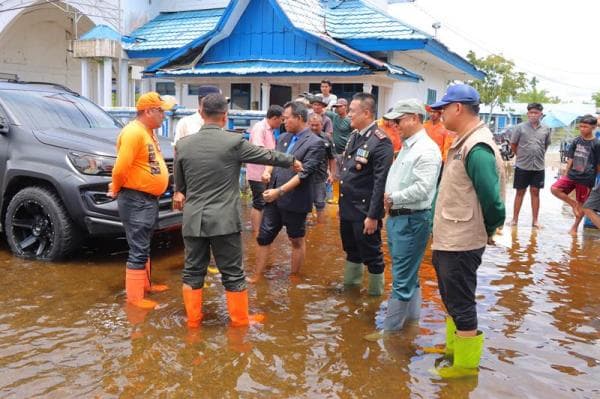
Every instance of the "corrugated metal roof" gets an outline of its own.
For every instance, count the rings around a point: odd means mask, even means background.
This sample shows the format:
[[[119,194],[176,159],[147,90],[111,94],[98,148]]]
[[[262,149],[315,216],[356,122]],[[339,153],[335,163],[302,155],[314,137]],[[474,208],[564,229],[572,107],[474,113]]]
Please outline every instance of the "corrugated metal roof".
[[[155,18],[131,33],[130,36],[138,40],[136,43],[124,46],[127,51],[139,51],[169,49],[176,49],[181,47],[212,30],[217,24],[226,9],[222,9],[216,9],[167,13],[161,13]]]
[[[81,36],[78,40],[84,41],[91,40],[106,39],[118,41],[121,41],[121,35],[116,31],[110,27],[106,25],[98,25],[93,28]]]
[[[198,75],[238,75],[242,76],[249,75],[290,74],[339,73],[359,73],[363,71],[362,66],[341,61],[337,62],[302,61],[298,62],[290,61],[274,61],[256,60],[254,61],[224,62],[220,63],[207,63],[199,65],[193,68],[168,71],[160,71],[155,74],[159,76]],[[364,71],[368,74],[368,69]]]
[[[432,37],[390,15],[373,5],[361,0],[345,0],[340,2],[337,6],[326,8],[326,25],[327,33],[331,36],[338,39],[364,39],[368,38],[379,39],[413,39],[430,38]]]

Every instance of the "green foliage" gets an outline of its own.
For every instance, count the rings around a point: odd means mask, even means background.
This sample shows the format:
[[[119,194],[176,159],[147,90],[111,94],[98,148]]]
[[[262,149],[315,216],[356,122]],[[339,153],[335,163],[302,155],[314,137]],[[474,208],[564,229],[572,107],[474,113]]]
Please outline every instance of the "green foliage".
[[[528,87],[526,91],[521,92],[517,94],[516,98],[518,102],[529,103],[535,102],[540,103],[551,103],[555,104],[561,102],[560,98],[554,96],[550,96],[548,91],[544,89],[540,90],[537,89],[537,85],[538,81],[535,75],[528,83]]]
[[[592,99],[595,103],[596,108],[597,107],[600,107],[600,92],[596,92],[592,94]]]
[[[481,102],[490,106],[490,115],[493,111],[493,107],[501,106],[511,98],[516,96],[518,92],[526,87],[527,83],[525,74],[514,70],[515,66],[513,62],[499,55],[490,55],[484,58],[478,58],[472,50],[467,55],[467,59],[480,70],[486,74],[485,79],[468,82],[479,91]]]

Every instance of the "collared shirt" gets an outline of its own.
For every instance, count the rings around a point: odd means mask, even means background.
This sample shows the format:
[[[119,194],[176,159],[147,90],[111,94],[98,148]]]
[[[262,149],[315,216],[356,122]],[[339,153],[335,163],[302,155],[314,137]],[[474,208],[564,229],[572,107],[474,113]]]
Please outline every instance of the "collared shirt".
[[[268,149],[275,149],[276,142],[274,137],[273,130],[268,123],[266,118],[254,124],[250,132],[249,143]],[[250,164],[246,164],[246,175],[248,180],[261,182],[260,181],[266,165]]]
[[[175,133],[173,143],[174,146],[179,139],[198,132],[204,124],[204,119],[200,116],[199,111],[197,111],[193,114],[185,117],[179,120],[177,124],[175,129]]]
[[[441,154],[437,145],[427,134],[423,128],[420,131],[404,141],[403,146],[391,167],[386,181],[385,192],[391,196],[393,202],[392,209],[404,208],[414,210],[430,209],[434,198],[441,164]]]
[[[515,164],[519,169],[534,171],[545,170],[545,154],[547,149],[551,142],[551,129],[541,123],[535,129],[530,122],[525,122],[516,126],[511,136],[511,144],[517,144],[516,160]]]

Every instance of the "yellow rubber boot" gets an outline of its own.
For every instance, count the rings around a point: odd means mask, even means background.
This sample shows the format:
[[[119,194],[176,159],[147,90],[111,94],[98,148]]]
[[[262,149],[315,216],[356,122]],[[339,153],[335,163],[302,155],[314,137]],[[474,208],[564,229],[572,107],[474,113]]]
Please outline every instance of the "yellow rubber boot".
[[[248,308],[248,297],[247,290],[238,292],[226,291],[227,305],[231,321],[231,326],[234,327],[246,326],[251,323],[260,323],[264,321],[265,317],[263,314],[249,315]]]
[[[445,347],[441,348],[437,347],[427,347],[423,348],[424,352],[429,353],[434,353],[443,354],[447,356],[452,356],[454,352],[454,348],[456,328],[455,324],[451,316],[446,316],[446,340]]]
[[[145,289],[146,273],[144,269],[139,270],[131,269],[126,269],[126,279],[125,283],[126,289],[127,302],[143,309],[153,309],[157,306],[156,302],[144,298]]]
[[[188,320],[187,319],[187,324],[189,328],[198,328],[203,317],[202,308],[202,289],[192,289],[184,286],[182,289],[182,293],[186,312]]]
[[[483,349],[484,339],[484,333],[479,330],[477,335],[473,337],[463,337],[455,334],[454,351],[454,358],[452,366],[431,370],[436,374],[445,379],[450,379],[477,376],[478,370]]]

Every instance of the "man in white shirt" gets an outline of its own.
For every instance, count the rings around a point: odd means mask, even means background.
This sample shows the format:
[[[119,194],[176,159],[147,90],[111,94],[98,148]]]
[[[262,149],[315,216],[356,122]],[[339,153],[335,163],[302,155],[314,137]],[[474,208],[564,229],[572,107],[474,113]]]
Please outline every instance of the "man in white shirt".
[[[386,224],[388,244],[392,261],[392,289],[384,322],[384,331],[402,330],[406,320],[419,320],[421,300],[418,273],[430,234],[431,224],[431,208],[435,193],[442,160],[438,146],[428,135],[423,127],[423,121],[426,111],[422,103],[414,99],[399,101],[390,112],[383,117],[393,122],[403,141],[403,145],[387,176],[384,198],[384,202],[388,215]]]
[[[336,103],[338,99],[336,95],[331,93],[332,85],[329,80],[322,80],[320,85],[321,95],[323,101],[326,107],[326,110],[331,111]]]
[[[198,88],[198,110],[191,115],[185,117],[179,120],[175,128],[175,133],[173,143],[174,146],[179,139],[198,132],[204,124],[204,122],[200,114],[202,99],[209,94],[216,93],[221,94],[221,90],[217,86],[203,85]]]

